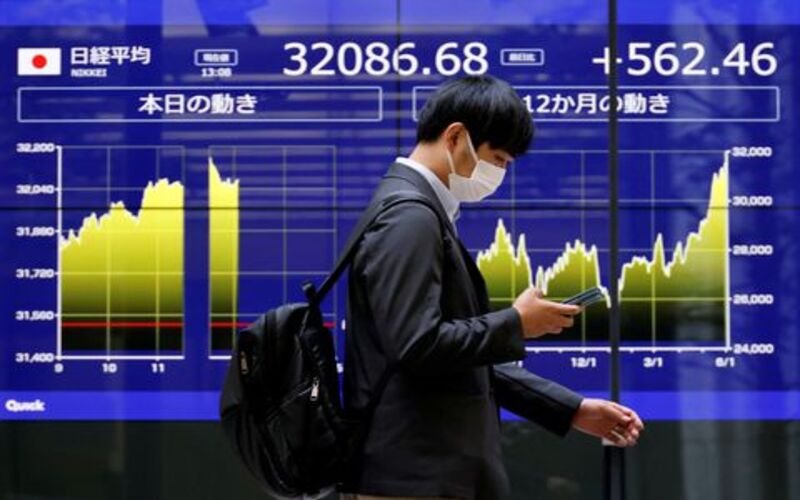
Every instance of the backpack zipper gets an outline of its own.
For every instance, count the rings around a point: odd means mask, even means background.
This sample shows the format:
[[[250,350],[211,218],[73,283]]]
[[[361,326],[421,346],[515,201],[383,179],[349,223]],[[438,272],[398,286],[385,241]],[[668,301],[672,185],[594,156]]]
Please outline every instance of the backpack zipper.
[[[310,401],[315,402],[317,401],[319,394],[319,386],[320,382],[318,377],[314,377],[312,380],[312,385],[310,395]]]

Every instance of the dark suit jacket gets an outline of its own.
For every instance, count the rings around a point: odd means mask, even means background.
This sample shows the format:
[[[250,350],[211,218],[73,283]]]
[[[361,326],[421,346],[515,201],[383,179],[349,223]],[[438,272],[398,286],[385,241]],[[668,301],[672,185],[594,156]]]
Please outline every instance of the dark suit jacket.
[[[379,216],[364,236],[349,271],[344,392],[346,408],[364,408],[383,373],[390,366],[396,367],[376,408],[359,465],[353,467],[345,491],[392,496],[437,496],[495,500],[508,493],[509,486],[501,455],[498,404],[562,436],[567,433],[582,396],[531,373],[513,363],[525,357],[520,314],[512,307],[490,313],[486,285],[476,265],[458,238],[431,186],[422,175],[402,164],[392,164],[376,191],[371,204],[398,190],[415,190],[430,199],[447,227],[443,231],[437,215],[425,204],[411,201],[394,206]]]

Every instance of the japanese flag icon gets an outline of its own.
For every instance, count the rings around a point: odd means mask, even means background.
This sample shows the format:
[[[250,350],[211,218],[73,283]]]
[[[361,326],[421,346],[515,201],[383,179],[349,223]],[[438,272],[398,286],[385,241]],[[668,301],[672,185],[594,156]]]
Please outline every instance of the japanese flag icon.
[[[18,48],[17,56],[18,58],[17,74],[20,76],[49,76],[61,74],[61,48]]]

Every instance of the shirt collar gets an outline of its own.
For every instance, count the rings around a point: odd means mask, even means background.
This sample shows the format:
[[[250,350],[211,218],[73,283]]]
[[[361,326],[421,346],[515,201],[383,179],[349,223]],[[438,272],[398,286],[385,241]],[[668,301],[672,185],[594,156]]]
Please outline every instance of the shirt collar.
[[[426,179],[433,189],[449,218],[452,224],[458,217],[459,213],[459,201],[442,181],[438,178],[434,172],[424,165],[407,157],[396,157],[396,162],[404,165],[420,173]]]

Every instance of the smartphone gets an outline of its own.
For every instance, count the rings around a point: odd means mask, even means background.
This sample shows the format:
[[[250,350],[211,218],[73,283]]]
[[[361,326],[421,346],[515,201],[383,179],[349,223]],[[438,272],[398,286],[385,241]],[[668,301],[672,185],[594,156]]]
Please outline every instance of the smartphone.
[[[575,305],[583,307],[605,300],[605,296],[601,288],[597,287],[593,287],[581,292],[576,295],[562,301],[563,304]]]

